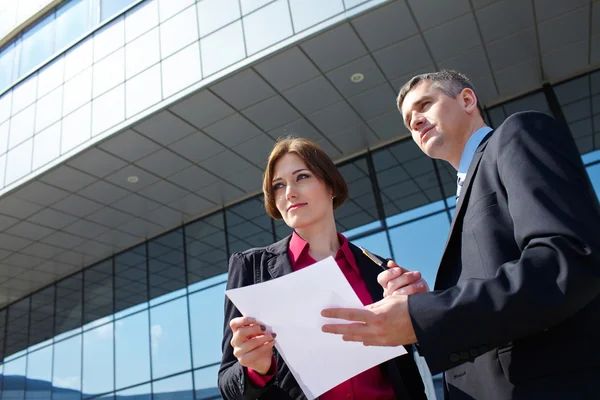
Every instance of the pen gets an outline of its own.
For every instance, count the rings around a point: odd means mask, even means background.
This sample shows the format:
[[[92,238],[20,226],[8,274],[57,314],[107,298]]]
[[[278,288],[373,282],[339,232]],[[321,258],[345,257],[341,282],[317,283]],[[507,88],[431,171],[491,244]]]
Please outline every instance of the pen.
[[[387,263],[392,260],[390,259],[386,259],[382,260],[364,248],[360,246],[359,247],[365,255],[366,256],[383,270],[385,271],[388,270]]]

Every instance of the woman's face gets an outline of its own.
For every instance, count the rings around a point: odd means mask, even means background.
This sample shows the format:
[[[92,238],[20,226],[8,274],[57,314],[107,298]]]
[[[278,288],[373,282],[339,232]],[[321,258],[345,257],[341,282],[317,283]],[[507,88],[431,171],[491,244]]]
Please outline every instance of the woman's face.
[[[317,222],[323,221],[325,217],[333,213],[332,191],[325,183],[314,175],[299,156],[294,153],[287,153],[278,160],[274,166],[272,186],[276,205],[286,224],[294,229],[300,229],[308,227]]]

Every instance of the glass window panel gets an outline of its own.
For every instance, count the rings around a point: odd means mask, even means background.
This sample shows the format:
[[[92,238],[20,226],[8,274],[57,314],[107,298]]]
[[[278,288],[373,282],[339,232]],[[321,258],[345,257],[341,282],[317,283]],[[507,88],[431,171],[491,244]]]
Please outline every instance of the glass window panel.
[[[10,121],[10,131],[8,143],[8,148],[11,149],[22,143],[33,136],[34,132],[35,114],[35,104],[33,104],[12,117]]]
[[[24,398],[26,379],[26,357],[20,357],[20,358],[4,363],[3,384],[2,400],[23,400]]]
[[[151,400],[151,384],[144,384],[133,388],[121,391],[116,393],[115,400]]]
[[[210,367],[209,367],[194,371],[194,376],[196,396],[196,400],[199,400],[219,398],[220,394],[217,384],[218,373],[219,365]]]
[[[3,71],[0,75],[0,93],[10,86],[11,86],[14,80],[14,75],[13,68],[15,64],[15,57],[17,45],[13,43],[3,48],[0,52],[0,70]]]
[[[507,117],[517,112],[522,111],[533,110],[545,113],[549,115],[552,115],[545,96],[543,92],[537,92],[515,100],[505,103],[503,106]]]
[[[97,97],[102,94],[120,84],[125,80],[125,52],[124,48],[120,48],[97,63],[93,67],[93,97]]]
[[[182,10],[193,4],[194,4],[195,0],[180,0],[176,1],[168,0],[159,0],[158,4],[159,8],[160,20],[162,22],[170,18],[178,13]]]
[[[13,88],[12,113],[13,115],[17,113],[22,110],[36,101],[37,78],[37,74],[32,74]]]
[[[2,359],[3,360],[4,360],[5,354],[4,355],[5,343],[5,331],[6,325],[7,309],[5,308],[1,310],[0,311],[0,363]],[[0,380],[1,382],[1,377]]]
[[[61,135],[61,123],[59,122],[34,136],[33,155],[33,171],[46,164],[60,155]]]
[[[114,390],[113,334],[113,323],[109,323],[84,333],[83,338],[83,378],[82,387],[83,397],[85,398],[104,393],[110,392]]]
[[[593,162],[596,161],[600,160],[600,150],[595,150],[597,151],[591,152],[582,156],[582,160],[584,164],[588,164]]]
[[[70,44],[76,39],[82,36],[88,32],[90,28],[89,12],[90,0],[76,0],[70,1],[56,11],[56,33],[55,52],[63,49],[66,45]]]
[[[116,387],[117,389],[133,385],[150,380],[150,341],[148,311],[144,311],[115,322],[115,343],[116,365]]]
[[[85,324],[113,314],[113,265],[112,258],[108,260],[84,270],[84,318],[83,323]]]
[[[94,45],[93,56],[95,63],[116,50],[124,46],[125,42],[125,26],[124,17],[122,16],[111,22],[94,33]]]
[[[380,232],[375,234],[357,239],[351,242],[357,246],[361,246],[373,253],[386,258],[391,258],[391,253],[386,233],[384,232]]]
[[[137,0],[101,0],[100,16],[100,20],[103,21],[117,14],[136,1]]]
[[[153,382],[153,400],[194,400],[194,395],[192,377],[192,373],[186,373],[181,375]]]
[[[189,296],[193,356],[194,368],[220,362],[221,358],[221,344],[224,320],[222,306],[224,302],[226,284],[222,284],[206,289]]]
[[[190,7],[160,25],[161,58],[166,58],[177,51],[198,40],[198,23],[195,7]]]
[[[63,87],[61,86],[39,99],[36,106],[35,127],[35,133],[39,132],[61,119],[63,92]]]
[[[180,228],[148,242],[148,246],[150,290],[150,298],[155,300],[151,304],[166,300],[166,298],[156,299],[159,297],[176,291],[186,286],[184,245],[183,240],[183,230]]]
[[[200,33],[201,37],[205,36],[234,21],[240,18],[239,0],[204,0],[197,3],[198,20]]]
[[[259,10],[244,18],[244,24],[245,40],[248,54],[251,55],[293,35],[293,31],[287,1],[283,0],[279,0]]]
[[[293,230],[281,219],[282,220],[274,220],[275,230],[276,236],[276,240],[280,240],[292,234]]]
[[[93,41],[91,37],[87,38],[68,50],[65,54],[64,60],[65,66],[64,75],[65,81],[68,81],[86,69],[90,72],[89,80],[91,85],[91,67],[93,63]],[[90,94],[90,90],[85,94]],[[79,90],[84,90],[83,88]]]
[[[58,335],[81,327],[82,323],[82,286],[83,282],[82,273],[78,273],[57,283],[55,325],[56,333],[54,334]]]
[[[127,315],[126,310],[140,304],[146,303],[148,299],[146,246],[145,243],[116,256],[115,261],[115,309],[117,313],[124,312],[120,315]]]
[[[190,344],[188,318],[187,298],[183,297],[161,305],[151,309],[151,327],[150,331],[152,354],[152,373],[154,379],[170,375],[182,371],[190,369],[191,365]]]
[[[241,22],[236,22],[200,40],[202,59],[202,72],[205,77],[210,75],[246,57]],[[206,1],[198,2],[199,5]]]
[[[64,154],[90,139],[91,137],[91,103],[88,103],[62,119],[62,134],[60,142],[60,148],[61,154]]]
[[[131,41],[158,25],[159,20],[158,15],[158,0],[150,0],[143,2],[128,12],[125,17],[125,37],[127,43]],[[157,43],[156,51],[158,52],[159,48]],[[157,33],[156,39],[158,42],[158,32]],[[127,56],[129,59],[129,54]]]
[[[164,99],[197,82],[202,79],[202,74],[200,60],[200,51],[198,43],[196,42],[180,51],[163,61],[161,65],[162,81],[162,92]]]
[[[367,166],[366,159],[362,158],[353,162],[343,165],[339,169],[348,185],[349,198],[342,206],[335,211],[335,218],[338,232],[344,232],[368,224],[374,221],[378,220],[377,209]]]
[[[192,284],[220,274],[226,273],[228,266],[228,258],[224,226],[223,215],[219,212],[190,224],[185,227],[187,265],[188,271],[188,284]],[[191,286],[189,290],[194,290]]]
[[[242,0],[240,1],[241,5],[242,13],[244,15],[248,14],[265,5],[271,2],[273,0]]]
[[[333,0],[325,2],[318,0],[289,0],[292,15],[293,19],[295,32],[297,33],[344,11],[344,5],[342,0]]]
[[[124,84],[119,86],[94,99],[92,105],[92,137],[107,130],[125,119],[125,97]]]
[[[54,314],[55,286],[50,286],[30,296],[31,298],[31,327],[29,335],[29,346],[31,346],[45,341],[52,338],[54,335]]]
[[[34,27],[23,34],[21,48],[20,71],[21,76],[29,72],[35,67],[47,59],[53,54],[54,48],[54,33],[56,25],[54,21],[54,13],[52,13],[34,26]]]
[[[596,164],[596,165],[589,167],[587,167],[587,171],[594,189],[597,197],[600,201],[600,164]]]
[[[51,398],[52,384],[52,366],[53,346],[49,346],[28,354],[27,383],[27,387],[25,397],[26,400],[48,400]]]
[[[250,248],[257,247],[266,246],[273,243],[273,235],[271,221],[264,207],[262,196],[258,196],[232,206],[226,209],[228,240],[230,253],[246,250]]]
[[[160,65],[155,65],[132,78],[126,82],[126,118],[129,118],[157,103],[161,100],[161,70]]]
[[[52,382],[54,387],[53,396],[53,400],[81,400],[81,376],[82,336],[78,335],[57,343],[54,346],[54,353],[53,376]]]
[[[12,99],[13,95],[13,91],[11,90],[0,95],[0,122],[4,122],[7,121],[10,116],[12,111],[11,108]]]
[[[30,296],[13,304],[8,307],[8,324],[6,332],[6,352],[5,356],[9,356],[19,351],[27,348],[28,344],[29,317],[30,305]]]
[[[397,263],[407,269],[420,271],[431,288],[433,289],[438,267],[447,238],[450,226],[447,215],[445,212],[430,217],[406,224],[390,230],[390,239]]]

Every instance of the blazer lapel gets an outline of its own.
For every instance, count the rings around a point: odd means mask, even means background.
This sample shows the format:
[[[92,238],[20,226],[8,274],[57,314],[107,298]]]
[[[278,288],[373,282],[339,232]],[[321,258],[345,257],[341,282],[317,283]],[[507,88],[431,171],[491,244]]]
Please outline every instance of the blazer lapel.
[[[454,216],[452,220],[447,241],[443,253],[442,259],[436,276],[435,287],[437,289],[441,279],[440,280],[444,267],[447,263],[445,262],[449,255],[450,246],[457,232],[455,232],[461,225],[465,210],[471,190],[473,180],[475,176],[486,146],[493,131],[491,131],[482,141],[475,154],[467,172],[466,179],[463,185],[459,199],[454,212]]]
[[[270,274],[273,279],[286,275],[293,272],[293,268],[288,255],[288,248],[291,235],[271,245],[266,249],[273,255],[267,262],[267,268]]]

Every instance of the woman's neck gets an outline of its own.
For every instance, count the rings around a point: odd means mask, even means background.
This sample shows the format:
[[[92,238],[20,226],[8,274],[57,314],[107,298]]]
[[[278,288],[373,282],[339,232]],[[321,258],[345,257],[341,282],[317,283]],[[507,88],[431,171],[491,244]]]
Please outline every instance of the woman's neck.
[[[329,256],[335,257],[340,247],[340,243],[337,234],[337,230],[333,218],[331,221],[327,221],[328,223],[319,224],[319,226],[313,226],[300,229],[296,229],[296,233],[309,244],[309,253],[311,257],[317,261],[327,258]]]

